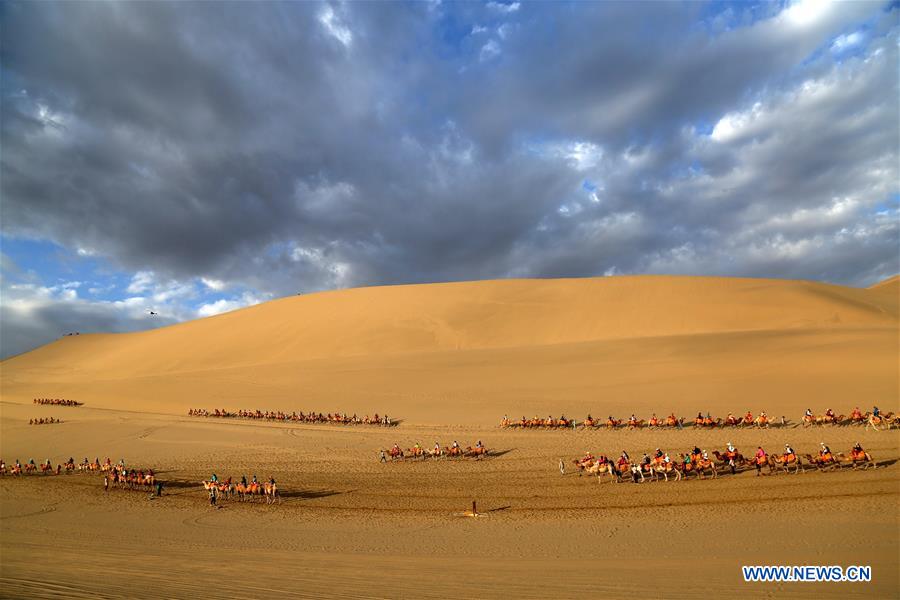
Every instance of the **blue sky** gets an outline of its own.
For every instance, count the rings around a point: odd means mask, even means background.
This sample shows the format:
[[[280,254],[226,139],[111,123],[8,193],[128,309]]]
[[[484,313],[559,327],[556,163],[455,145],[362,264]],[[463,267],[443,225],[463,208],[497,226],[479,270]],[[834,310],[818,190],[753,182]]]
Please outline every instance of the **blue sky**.
[[[48,3],[8,2],[3,5],[0,91],[3,95],[0,226],[0,355],[26,351],[70,331],[130,331],[208,316],[281,296],[355,286],[494,278],[653,273],[798,278],[864,286],[897,273],[900,254],[898,187],[898,2],[432,3]]]

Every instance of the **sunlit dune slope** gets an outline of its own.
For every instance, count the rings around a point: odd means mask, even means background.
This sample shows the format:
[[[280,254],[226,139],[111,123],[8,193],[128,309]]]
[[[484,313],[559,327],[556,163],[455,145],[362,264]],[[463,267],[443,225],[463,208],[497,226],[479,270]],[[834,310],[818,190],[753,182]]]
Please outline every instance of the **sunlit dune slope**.
[[[353,410],[387,409],[425,421],[456,416],[456,408],[466,405],[467,416],[530,409],[581,410],[605,395],[608,401],[651,406],[657,396],[691,388],[702,399],[721,401],[725,391],[740,398],[773,381],[792,390],[818,390],[827,397],[854,389],[897,400],[898,279],[865,290],[803,281],[656,276],[556,280],[510,280],[363,288],[289,297],[223,315],[139,333],[71,336],[3,362],[0,366],[4,399],[24,400],[43,395],[81,396],[96,405],[127,406],[132,402],[167,412],[209,405]]]

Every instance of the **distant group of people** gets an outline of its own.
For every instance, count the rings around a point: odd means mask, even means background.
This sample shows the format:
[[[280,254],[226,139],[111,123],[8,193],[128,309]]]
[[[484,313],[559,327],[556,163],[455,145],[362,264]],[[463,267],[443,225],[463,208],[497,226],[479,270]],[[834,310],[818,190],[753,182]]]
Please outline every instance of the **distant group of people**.
[[[252,498],[256,496],[265,496],[267,504],[273,503],[280,500],[280,496],[276,481],[272,475],[266,482],[260,482],[255,473],[249,481],[245,474],[238,483],[234,483],[231,476],[221,481],[214,472],[210,479],[203,481],[204,488],[207,490],[210,506],[216,506],[220,498],[227,499],[236,496],[241,500]]]
[[[35,425],[52,424],[61,423],[62,421],[53,417],[45,418],[30,419],[29,422],[30,425]]]
[[[606,420],[595,418],[590,414],[580,423],[563,415],[557,419],[551,415],[546,418],[534,417],[530,419],[523,416],[519,419],[511,419],[505,414],[500,422],[500,426],[504,428],[539,428],[546,429],[575,428],[579,425],[583,428],[593,428],[604,427],[608,429],[625,428],[630,429],[674,427],[680,429],[684,426],[686,419],[682,417],[678,417],[673,413],[663,419],[654,414],[647,420],[637,418],[635,414],[626,419],[617,419],[610,414]],[[755,416],[749,409],[743,417],[729,413],[726,419],[712,417],[710,413],[699,412],[693,420],[694,428],[710,428],[726,426],[738,427],[745,426],[769,427],[773,420],[764,411]],[[786,422],[782,416],[782,426]]]
[[[82,404],[74,400],[64,399],[38,398],[34,398],[33,401],[34,404],[43,405],[49,405],[72,406],[78,406]]]
[[[345,425],[371,425],[392,426],[396,424],[386,415],[375,413],[373,417],[365,416],[361,418],[354,414],[350,416],[345,413],[295,412],[248,410],[229,411],[224,409],[189,409],[188,416],[227,418],[239,418],[291,422],[340,424]]]
[[[468,446],[464,449],[455,439],[450,446],[442,447],[439,442],[435,441],[433,447],[429,449],[417,442],[410,448],[404,450],[396,443],[388,450],[380,449],[380,462],[385,463],[389,460],[393,461],[407,457],[416,458],[467,457],[481,458],[488,456],[489,452],[480,439],[474,446]]]

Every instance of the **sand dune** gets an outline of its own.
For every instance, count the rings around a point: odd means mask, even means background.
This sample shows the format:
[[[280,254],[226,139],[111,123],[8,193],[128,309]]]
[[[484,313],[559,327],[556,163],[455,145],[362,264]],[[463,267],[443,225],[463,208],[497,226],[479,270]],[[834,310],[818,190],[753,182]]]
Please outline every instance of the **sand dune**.
[[[419,422],[492,423],[504,413],[566,411],[581,416],[588,411],[663,410],[690,400],[687,410],[716,407],[796,412],[812,402],[838,405],[896,401],[898,366],[898,279],[865,290],[801,281],[685,277],[639,276],[558,280],[512,280],[354,289],[286,298],[210,318],[133,334],[97,334],[68,337],[1,363],[3,398],[23,401],[35,396],[77,397],[93,406],[180,413],[192,406],[382,411]]]
[[[209,591],[251,597],[495,598],[700,597],[884,598],[897,596],[899,441],[897,431],[864,431],[861,427],[709,431],[509,431],[496,427],[501,415],[626,414],[763,411],[797,421],[806,407],[847,412],[856,405],[898,410],[898,279],[865,289],[792,281],[678,277],[616,277],[599,279],[485,282],[358,289],[288,298],[207,319],[140,333],[70,337],[0,363],[0,457],[10,461],[113,456],[156,469],[169,487],[161,500],[136,491],[103,492],[98,475],[0,477],[0,597],[192,597]],[[749,453],[759,444],[776,453],[788,441],[800,452],[815,452],[822,439],[841,452],[859,440],[882,464],[877,470],[756,477],[752,470],[707,481],[615,485],[557,470],[557,462],[590,451],[610,454],[721,448],[730,440]],[[321,426],[186,417],[188,406],[390,413],[404,422],[397,428]],[[872,565],[872,584],[744,584],[739,571],[742,564]],[[208,506],[199,480],[216,474],[275,476],[286,496],[280,505],[230,503],[220,511]],[[484,461],[379,463],[378,448],[457,439],[468,445],[479,439],[503,454]],[[86,402],[83,407],[34,406],[32,397],[63,397]],[[458,518],[477,498],[484,519]],[[29,417],[62,417],[61,424],[33,427]]]

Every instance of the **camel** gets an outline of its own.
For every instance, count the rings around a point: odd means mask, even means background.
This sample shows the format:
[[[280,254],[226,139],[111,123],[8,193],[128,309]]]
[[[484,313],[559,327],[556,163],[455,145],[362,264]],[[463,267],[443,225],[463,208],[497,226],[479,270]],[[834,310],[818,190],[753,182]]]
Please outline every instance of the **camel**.
[[[614,466],[611,462],[602,463],[598,462],[584,469],[590,475],[596,475],[598,479],[598,483],[602,483],[601,474],[607,473],[609,476],[612,483],[617,483],[618,478],[616,474]]]
[[[390,460],[403,459],[404,455],[403,451],[396,445],[389,450],[389,455],[392,459]]]
[[[266,504],[274,504],[276,501],[280,503],[280,498],[276,484],[267,482],[263,486],[264,493],[266,500]]]
[[[574,463],[579,470],[583,471],[595,464],[595,459],[590,453],[586,453],[584,457],[580,458],[576,458],[571,461]]]
[[[850,464],[855,470],[860,464],[865,471],[870,465],[874,469],[877,465],[869,453],[864,451],[862,452],[851,451],[850,456],[846,456],[842,453],[837,453],[837,461]]]
[[[464,456],[469,457],[473,457],[480,460],[482,458],[488,456],[488,450],[483,446],[478,446],[474,447],[470,446],[466,448]]]
[[[885,420],[880,417],[877,417],[873,415],[869,414],[866,419],[865,429],[868,430],[870,426],[874,430],[879,430],[879,425],[883,425]]]
[[[794,469],[793,471],[794,475],[803,471],[800,457],[796,454],[790,454],[788,455],[769,455],[768,459],[770,468],[772,470],[782,470],[787,473],[791,472],[792,465]]]
[[[680,481],[682,477],[681,473],[672,462],[667,463],[663,461],[653,461],[648,466],[648,470],[654,481],[658,479],[660,474],[664,477],[665,481],[668,481],[668,477],[670,473],[674,474],[676,481]]]
[[[425,449],[418,445],[415,445],[414,447],[406,451],[410,456],[423,459],[426,457],[426,453]]]
[[[628,474],[632,472],[632,465],[630,462],[620,459],[615,466],[615,475],[618,481],[624,474]],[[642,484],[645,480],[645,478],[642,470],[638,468],[638,471]]]
[[[47,474],[51,472],[52,472],[52,466],[48,459],[47,463],[42,463],[40,467],[41,469],[42,474],[46,475]]]
[[[614,418],[611,418],[607,419],[605,424],[607,429],[613,429],[621,425],[622,424],[622,420],[612,419]]]
[[[636,429],[641,429],[644,425],[644,419],[630,419],[627,423],[627,427],[629,430]]]
[[[717,460],[722,463],[723,467],[728,465],[731,469],[733,475],[736,471],[736,468],[744,465],[748,462],[739,452],[731,452],[727,450],[721,454],[717,451],[714,450],[713,453]]]
[[[713,478],[717,478],[717,470],[713,461],[708,459],[703,459],[702,454],[679,454],[679,461],[676,463],[675,468],[681,470],[686,478],[690,472],[696,472],[699,479],[705,479],[705,471],[709,470]]]
[[[761,414],[754,420],[754,424],[759,428],[764,428],[768,429],[770,425],[770,419],[766,416]]]
[[[704,479],[706,470],[710,471],[711,476],[713,479],[717,478],[717,469],[714,462],[712,460],[700,458],[695,461],[695,471],[697,472],[700,479]]]
[[[841,469],[841,466],[834,456],[830,454],[824,456],[822,455],[813,456],[809,454],[806,454],[807,461],[819,470]]]

